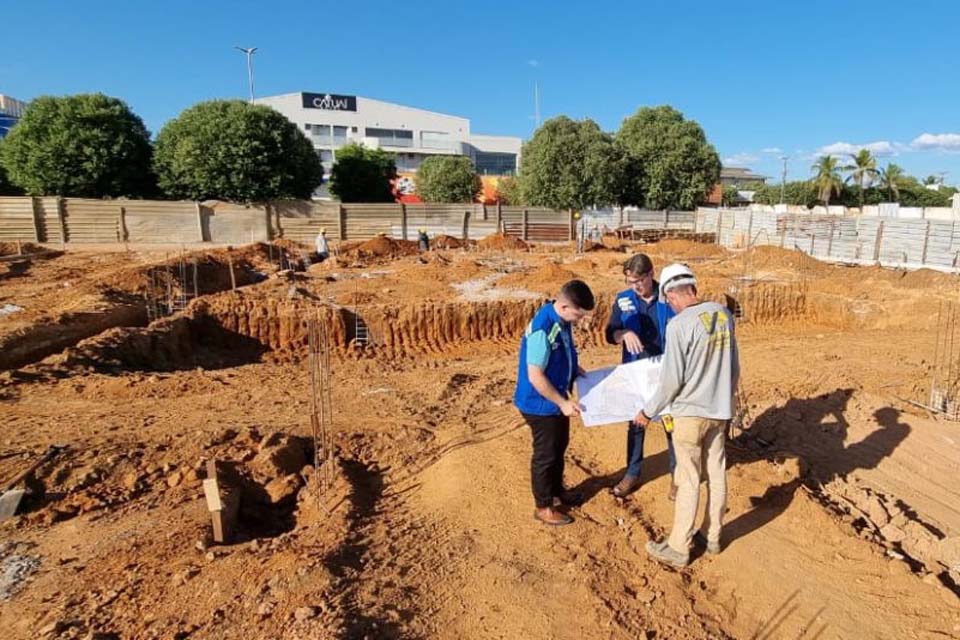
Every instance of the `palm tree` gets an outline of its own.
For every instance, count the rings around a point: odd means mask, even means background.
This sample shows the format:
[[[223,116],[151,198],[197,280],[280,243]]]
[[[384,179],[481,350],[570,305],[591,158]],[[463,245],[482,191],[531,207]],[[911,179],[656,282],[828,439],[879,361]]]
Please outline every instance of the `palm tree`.
[[[895,202],[899,201],[899,186],[905,176],[902,168],[897,165],[892,163],[888,163],[887,168],[878,170],[879,180],[881,185],[887,192],[891,200]]]
[[[853,164],[844,166],[842,170],[851,172],[849,178],[856,182],[859,186],[859,203],[862,211],[864,203],[864,191],[865,183],[870,184],[878,175],[876,160],[872,155],[868,149],[860,149],[858,153],[850,156],[853,160]]]
[[[831,196],[834,192],[839,195],[842,188],[843,182],[838,164],[837,159],[829,155],[820,157],[817,161],[810,169],[817,174],[812,180],[812,185],[816,188],[819,200],[823,201],[828,207]]]

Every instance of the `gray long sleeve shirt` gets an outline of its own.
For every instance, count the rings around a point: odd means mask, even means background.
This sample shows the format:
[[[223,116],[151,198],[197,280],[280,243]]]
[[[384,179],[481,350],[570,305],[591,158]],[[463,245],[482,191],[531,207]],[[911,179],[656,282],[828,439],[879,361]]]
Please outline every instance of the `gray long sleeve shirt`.
[[[645,404],[644,415],[656,416],[672,403],[671,413],[676,416],[722,419],[731,419],[734,414],[734,395],[739,379],[739,360],[732,313],[720,304],[713,302],[703,302],[687,308],[668,323],[658,392]]]

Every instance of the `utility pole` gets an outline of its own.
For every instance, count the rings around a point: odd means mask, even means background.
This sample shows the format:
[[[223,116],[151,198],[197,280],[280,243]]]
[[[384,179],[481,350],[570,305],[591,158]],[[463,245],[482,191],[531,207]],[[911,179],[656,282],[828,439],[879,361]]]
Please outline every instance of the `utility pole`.
[[[257,49],[257,47],[247,48],[236,46],[235,49],[239,50],[246,55],[250,101],[251,105],[254,101],[254,88],[252,62],[252,56]]]
[[[789,160],[789,156],[784,155],[779,158],[783,161],[782,177],[781,180],[781,185],[780,204],[784,204],[785,196],[785,186],[787,171],[787,161]]]
[[[535,80],[534,94],[535,102],[535,123],[537,129],[540,125],[540,112],[539,93],[538,82],[539,81]]]

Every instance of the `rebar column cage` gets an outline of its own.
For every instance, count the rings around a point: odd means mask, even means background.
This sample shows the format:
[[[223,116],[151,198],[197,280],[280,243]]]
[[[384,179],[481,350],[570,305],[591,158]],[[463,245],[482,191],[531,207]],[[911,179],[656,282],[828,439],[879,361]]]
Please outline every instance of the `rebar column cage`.
[[[326,325],[319,317],[319,312],[314,316],[309,318],[307,323],[309,356],[308,365],[310,372],[311,395],[310,416],[311,433],[314,445],[314,465],[319,487],[318,502],[324,492],[332,486],[335,477],[334,470],[332,433],[333,419],[331,386],[332,382],[329,333]]]

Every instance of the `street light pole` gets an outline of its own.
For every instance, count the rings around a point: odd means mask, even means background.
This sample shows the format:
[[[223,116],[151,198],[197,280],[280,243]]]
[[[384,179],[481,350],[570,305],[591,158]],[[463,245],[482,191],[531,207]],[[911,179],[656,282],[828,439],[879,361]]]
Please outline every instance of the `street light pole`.
[[[785,186],[787,170],[787,162],[790,157],[785,155],[780,158],[783,162],[783,166],[781,184],[780,204],[784,204],[785,196]]]
[[[253,80],[252,57],[253,53],[258,49],[257,47],[247,48],[236,46],[235,48],[241,51],[246,55],[247,65],[250,99],[251,105],[254,101],[254,84]]]

